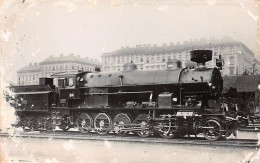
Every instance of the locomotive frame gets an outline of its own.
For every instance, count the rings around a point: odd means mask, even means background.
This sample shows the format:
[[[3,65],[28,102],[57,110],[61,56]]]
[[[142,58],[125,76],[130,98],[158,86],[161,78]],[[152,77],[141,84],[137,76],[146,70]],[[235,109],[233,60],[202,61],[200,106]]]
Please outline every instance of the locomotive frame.
[[[158,134],[164,138],[182,137],[186,135],[196,135],[203,132],[205,138],[209,140],[218,140],[223,137],[227,137],[236,132],[237,122],[237,118],[236,114],[227,113],[225,109],[219,107],[217,112],[211,110],[210,102],[216,102],[220,96],[223,88],[223,81],[220,71],[223,62],[221,58],[216,60],[217,68],[206,68],[205,62],[212,60],[212,50],[195,50],[191,52],[191,61],[197,62],[198,66],[195,68],[181,68],[181,62],[177,60],[169,62],[166,70],[148,71],[142,70],[138,70],[134,63],[125,64],[122,72],[88,72],[62,73],[54,74],[52,77],[58,81],[58,87],[54,87],[52,78],[41,78],[39,86],[17,86],[12,88],[16,95],[11,103],[15,108],[20,119],[16,125],[33,129],[43,128],[50,129],[58,126],[65,131],[72,127],[76,127],[82,133],[86,133],[94,130],[100,134],[105,134],[111,131],[121,134],[132,132],[137,134],[142,137],[147,137],[152,134]],[[47,102],[44,112],[34,106],[43,106],[42,100]],[[34,100],[30,94],[41,97],[39,100]]]

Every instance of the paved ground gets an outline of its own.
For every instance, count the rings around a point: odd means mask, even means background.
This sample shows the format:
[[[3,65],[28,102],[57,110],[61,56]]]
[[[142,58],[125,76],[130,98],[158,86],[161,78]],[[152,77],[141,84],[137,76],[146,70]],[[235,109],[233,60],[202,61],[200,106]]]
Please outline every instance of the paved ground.
[[[0,138],[1,148],[1,152],[0,152],[3,163],[23,162],[55,163],[95,163],[104,162],[109,163],[134,162],[150,162],[148,163],[167,162],[197,162],[228,163],[242,163],[256,162],[260,161],[259,157],[260,153],[257,149],[239,148],[202,146],[176,145],[149,144],[143,143],[127,143],[121,142],[99,141],[77,140],[48,139],[26,138]]]

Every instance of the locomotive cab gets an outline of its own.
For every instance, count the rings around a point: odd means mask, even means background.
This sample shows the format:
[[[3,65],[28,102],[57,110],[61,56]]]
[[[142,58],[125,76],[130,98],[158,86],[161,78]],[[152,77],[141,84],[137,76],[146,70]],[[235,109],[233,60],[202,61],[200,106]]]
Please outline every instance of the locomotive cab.
[[[81,81],[82,76],[89,72],[62,72],[64,73],[59,73],[52,75],[53,79],[58,81],[58,87],[56,88],[57,100],[58,98],[57,105],[59,107],[64,107],[66,108],[71,107],[72,103],[76,101],[75,100],[81,99],[80,91]]]

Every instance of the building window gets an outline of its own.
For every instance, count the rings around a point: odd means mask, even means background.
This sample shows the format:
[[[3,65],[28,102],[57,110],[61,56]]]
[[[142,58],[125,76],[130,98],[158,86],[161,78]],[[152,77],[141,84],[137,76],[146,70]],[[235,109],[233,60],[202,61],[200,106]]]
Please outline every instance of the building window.
[[[142,59],[141,57],[140,62],[143,62],[143,58]]]
[[[74,69],[74,66],[72,66],[72,69]]]
[[[60,67],[60,70],[62,70],[62,64]]]
[[[234,56],[230,56],[229,58],[230,60],[230,64],[233,65],[234,65]]]
[[[230,75],[233,75],[234,73],[234,67],[229,67],[230,71]]]
[[[55,66],[53,66],[53,70],[55,70]]]
[[[232,46],[230,49],[230,53],[233,54],[234,52],[234,48]]]
[[[147,58],[146,63],[149,63],[149,59],[148,60]]]
[[[68,69],[68,65],[65,65],[65,69]]]
[[[165,58],[162,58],[162,62],[165,62]]]

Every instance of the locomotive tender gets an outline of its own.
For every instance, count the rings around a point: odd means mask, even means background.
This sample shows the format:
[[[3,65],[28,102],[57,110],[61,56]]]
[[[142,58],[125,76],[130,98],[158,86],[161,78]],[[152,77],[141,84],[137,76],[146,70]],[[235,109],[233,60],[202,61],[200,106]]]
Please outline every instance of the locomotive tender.
[[[158,134],[164,138],[180,137],[187,135],[203,133],[206,139],[211,140],[217,140],[223,137],[227,137],[236,130],[237,121],[236,116],[224,111],[220,108],[213,110],[211,106],[213,106],[221,95],[223,87],[223,80],[220,71],[222,64],[222,59],[216,59],[217,67],[208,69],[205,65],[206,62],[212,60],[212,50],[194,50],[190,53],[192,61],[197,63],[197,67],[189,68],[181,68],[181,62],[177,60],[173,60],[167,63],[167,70],[137,70],[137,66],[133,63],[129,63],[125,64],[122,71],[118,72],[94,72],[60,73],[52,75],[53,78],[40,78],[40,85],[28,86],[16,86],[11,88],[15,93],[15,97],[10,102],[15,108],[19,118],[17,126],[28,127],[32,129],[44,128],[49,129],[58,126],[65,131],[72,127],[76,127],[80,132],[85,133],[95,130],[98,134],[104,134],[113,131],[119,134],[132,132],[137,134],[142,137],[146,137],[152,134]],[[58,86],[53,86],[53,79],[58,81]]]

